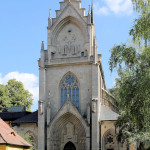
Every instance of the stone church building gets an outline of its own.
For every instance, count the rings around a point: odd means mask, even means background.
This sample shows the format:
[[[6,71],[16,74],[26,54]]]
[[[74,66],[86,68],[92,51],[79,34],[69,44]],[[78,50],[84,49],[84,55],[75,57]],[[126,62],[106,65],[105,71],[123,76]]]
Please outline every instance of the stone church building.
[[[56,18],[51,18],[51,14],[49,14],[47,32],[47,50],[44,49],[44,44],[42,41],[41,52],[41,56],[39,60],[39,100],[38,123],[38,150],[112,150],[123,150],[116,141],[115,136],[115,130],[114,123],[118,117],[117,110],[114,104],[114,99],[106,90],[104,75],[101,60],[101,54],[97,54],[97,45],[94,21],[93,7],[89,8],[88,15],[85,15],[85,9],[81,7],[81,1],[73,0],[65,0],[60,3],[60,10],[56,10]]]

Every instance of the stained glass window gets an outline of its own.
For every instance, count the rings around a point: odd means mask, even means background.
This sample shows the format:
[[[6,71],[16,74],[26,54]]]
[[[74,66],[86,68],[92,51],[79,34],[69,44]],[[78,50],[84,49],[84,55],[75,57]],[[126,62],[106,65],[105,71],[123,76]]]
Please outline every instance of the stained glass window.
[[[75,104],[75,88],[73,88],[73,104]]]
[[[67,88],[65,86],[64,91],[64,98],[63,102],[65,102],[67,99]]]
[[[61,91],[61,107],[68,98],[78,109],[79,107],[79,83],[75,76],[73,75],[69,72],[69,73],[65,75],[61,81],[60,85]]]
[[[69,98],[71,101],[71,86],[69,89]]]
[[[79,106],[79,88],[77,86],[76,91],[76,105],[78,109]]]
[[[63,88],[61,88],[61,105],[63,105],[63,98],[64,100],[63,95]]]

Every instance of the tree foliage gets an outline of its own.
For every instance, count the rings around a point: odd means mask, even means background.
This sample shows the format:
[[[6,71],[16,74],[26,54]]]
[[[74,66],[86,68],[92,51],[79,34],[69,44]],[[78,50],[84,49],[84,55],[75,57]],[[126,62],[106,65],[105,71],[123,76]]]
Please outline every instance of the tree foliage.
[[[141,53],[137,52],[134,48],[125,46],[127,45],[122,44],[123,45],[119,45],[112,48],[111,55],[109,63],[110,67],[110,70],[113,71],[113,69],[117,69],[119,77],[119,78],[116,79],[115,94],[116,98],[118,101],[118,105],[120,109],[120,116],[117,121],[116,123],[116,127],[119,128],[117,136],[118,141],[123,143],[126,141],[130,143],[134,143],[134,142],[139,144],[138,146],[140,150],[144,150],[144,145],[150,142],[150,48],[145,48],[143,52]]]
[[[26,141],[32,145],[33,146],[29,149],[32,150],[37,150],[35,140],[35,138],[32,132],[27,132],[23,137]]]
[[[135,9],[139,14],[139,18],[135,20],[133,28],[131,29],[129,33],[132,37],[135,44],[138,42],[141,48],[142,45],[142,52],[138,52],[135,48],[127,46],[125,44],[114,46],[111,51],[111,55],[109,63],[111,72],[116,68],[119,76],[116,80],[116,85],[111,91],[117,100],[117,104],[120,110],[120,115],[116,123],[117,130],[117,140],[122,143],[126,142],[128,143],[136,144],[138,150],[146,150],[150,149],[150,44],[150,0],[132,0]],[[143,45],[144,41],[144,47]]]
[[[139,18],[134,20],[136,21],[135,22],[133,27],[130,31],[130,35],[132,35],[133,39],[134,42],[139,41],[139,45],[141,45],[141,42],[142,44],[144,39],[144,46],[147,47],[149,46],[150,42],[150,0],[132,0],[134,7],[137,11],[139,14]]]
[[[143,15],[148,14],[150,10],[150,0],[132,0],[132,2],[136,11],[139,11],[137,12]]]
[[[9,92],[5,85],[0,85],[0,111],[4,112],[5,110],[6,112],[7,108],[8,108],[12,105],[10,103]]]
[[[7,111],[10,106],[17,105],[22,105],[26,106],[27,110],[30,110],[32,103],[33,100],[32,95],[28,90],[24,89],[24,86],[22,82],[18,81],[14,80],[16,79],[12,79],[8,81],[7,85],[0,85],[0,111],[5,112],[3,111]]]
[[[149,14],[142,16],[141,16],[137,19],[135,19],[135,23],[132,29],[131,29],[129,34],[133,37],[133,40],[134,42],[138,40],[139,41],[139,45],[141,45],[141,44],[144,39],[144,46],[147,47],[149,46],[150,38],[150,12]]]

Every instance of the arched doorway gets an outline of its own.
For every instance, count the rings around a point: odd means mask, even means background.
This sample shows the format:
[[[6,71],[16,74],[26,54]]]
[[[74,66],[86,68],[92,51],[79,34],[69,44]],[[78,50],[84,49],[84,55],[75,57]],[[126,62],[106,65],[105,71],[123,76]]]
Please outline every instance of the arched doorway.
[[[48,138],[53,140],[48,140],[49,143],[48,144],[51,149],[53,149],[54,146],[56,150],[60,149],[62,150],[66,150],[63,148],[65,148],[69,150],[68,147],[65,147],[68,142],[72,142],[74,145],[74,147],[72,147],[72,150],[77,150],[77,149],[82,150],[89,150],[89,148],[86,148],[86,144],[90,144],[88,143],[86,143],[86,130],[88,131],[87,134],[88,136],[89,134],[89,129],[87,125],[87,128],[85,123],[85,126],[83,121],[78,119],[75,115],[69,112],[68,112],[62,115],[62,114],[59,115],[61,116],[56,119],[55,119],[53,123],[52,123],[48,132],[49,136],[50,137]],[[66,104],[65,108],[68,107],[68,104],[70,105],[69,108],[70,107],[69,111],[71,110],[71,111],[75,108],[71,105],[70,104],[72,102],[68,101]],[[48,150],[50,150],[49,148]],[[71,108],[72,107],[74,108]],[[82,139],[83,138],[85,139]],[[74,148],[75,146],[75,149]]]
[[[75,145],[71,142],[69,142],[65,145],[64,150],[76,150]]]

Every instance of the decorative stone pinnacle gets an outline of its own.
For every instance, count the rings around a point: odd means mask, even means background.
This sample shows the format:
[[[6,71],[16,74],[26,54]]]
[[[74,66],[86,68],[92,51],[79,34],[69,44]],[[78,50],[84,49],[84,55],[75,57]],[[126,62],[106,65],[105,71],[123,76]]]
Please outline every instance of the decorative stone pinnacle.
[[[91,6],[91,23],[94,24],[94,11],[93,11],[93,3],[92,3],[92,6]],[[93,2],[93,1],[92,1]]]
[[[89,5],[89,9],[88,14],[92,13],[91,12],[91,5]]]
[[[51,9],[49,9],[49,19],[51,19]]]
[[[52,24],[51,11],[51,9],[49,9],[49,13],[48,22],[48,27],[49,29],[52,25]]]
[[[44,50],[44,41],[42,41],[41,48],[41,50]]]

